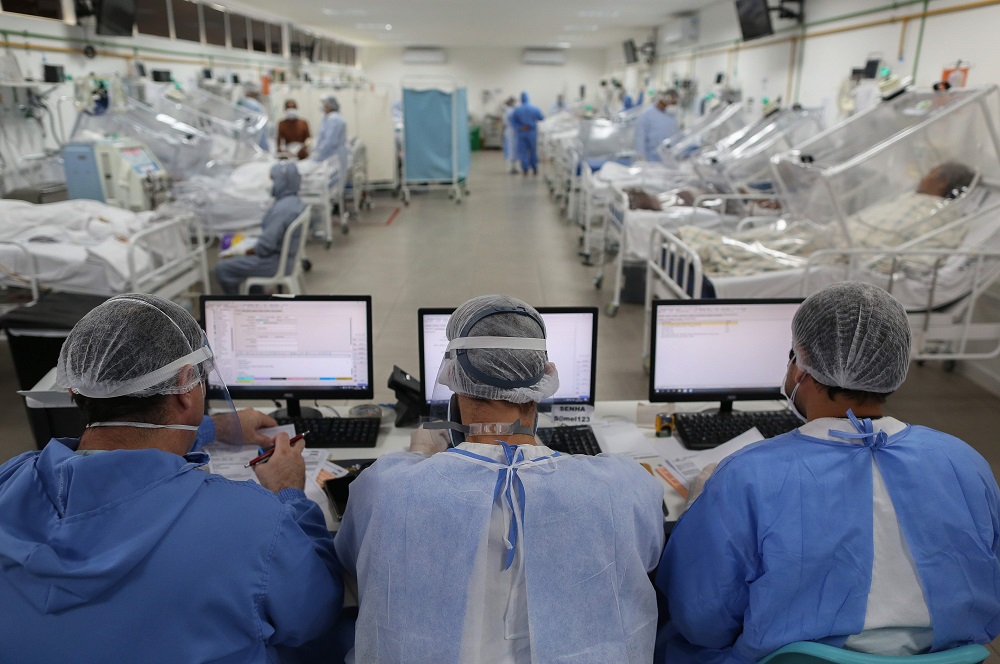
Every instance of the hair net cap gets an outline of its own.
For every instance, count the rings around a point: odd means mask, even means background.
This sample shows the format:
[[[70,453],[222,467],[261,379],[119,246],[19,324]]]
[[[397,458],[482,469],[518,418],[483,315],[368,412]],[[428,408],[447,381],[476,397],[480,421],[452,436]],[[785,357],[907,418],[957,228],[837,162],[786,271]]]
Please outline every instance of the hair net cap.
[[[549,362],[544,346],[546,331],[541,315],[529,305],[517,299],[500,295],[475,297],[459,307],[450,317],[446,332],[450,344],[436,380],[451,389],[456,393],[482,399],[520,403],[538,402],[553,395],[560,385],[555,365]]]
[[[860,282],[844,282],[829,286],[806,299],[797,311],[792,323],[793,341],[797,366],[823,385],[882,394],[893,392],[903,384],[908,370],[911,344],[911,331],[905,311],[900,303],[884,290],[874,285]]]
[[[186,393],[198,385],[213,367],[212,355],[200,326],[185,309],[167,300],[148,294],[133,293],[114,297],[92,310],[75,325],[61,348],[57,366],[57,384],[90,398],[135,397]],[[183,366],[192,366],[197,369],[180,381]]]
[[[331,94],[327,94],[321,98],[321,104],[327,105],[331,107],[333,111],[339,111],[339,103],[335,96]]]

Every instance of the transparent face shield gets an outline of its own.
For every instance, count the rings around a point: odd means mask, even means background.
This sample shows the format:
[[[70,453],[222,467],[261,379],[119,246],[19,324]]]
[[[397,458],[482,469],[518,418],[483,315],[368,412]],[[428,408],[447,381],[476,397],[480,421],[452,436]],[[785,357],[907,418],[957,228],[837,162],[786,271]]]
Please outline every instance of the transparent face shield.
[[[89,428],[167,429],[194,433],[189,452],[197,451],[208,445],[217,445],[226,449],[239,450],[244,444],[242,429],[236,409],[214,361],[214,355],[207,343],[194,351],[144,376],[120,385],[114,390],[98,394],[82,388],[72,390],[78,393],[96,398],[109,398],[140,395],[158,385],[164,384],[157,391],[144,396],[163,395],[169,397],[174,395],[200,393],[204,410],[212,418],[212,426],[203,420],[197,424],[177,423],[165,421],[153,422],[117,420],[90,423]]]

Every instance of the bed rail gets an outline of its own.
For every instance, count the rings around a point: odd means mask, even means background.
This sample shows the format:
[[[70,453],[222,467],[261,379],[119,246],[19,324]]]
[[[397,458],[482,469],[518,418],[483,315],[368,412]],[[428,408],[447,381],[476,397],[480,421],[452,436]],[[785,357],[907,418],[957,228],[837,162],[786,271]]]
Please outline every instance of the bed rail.
[[[986,250],[910,249],[885,250],[865,249],[821,250],[812,255],[806,264],[802,282],[803,297],[834,281],[857,280],[873,283],[898,296],[906,288],[907,313],[913,335],[911,357],[916,360],[983,360],[1000,356],[1000,309],[990,288],[1000,282],[1000,251]],[[921,302],[919,306],[914,301],[918,296]]]
[[[203,294],[211,294],[211,288],[207,264],[208,243],[201,224],[194,215],[182,215],[167,221],[156,222],[131,237],[127,253],[128,277],[126,283],[126,291],[151,293],[171,300],[184,299],[191,286],[201,282]],[[137,268],[137,253],[140,249],[153,257],[153,268],[144,272]]]

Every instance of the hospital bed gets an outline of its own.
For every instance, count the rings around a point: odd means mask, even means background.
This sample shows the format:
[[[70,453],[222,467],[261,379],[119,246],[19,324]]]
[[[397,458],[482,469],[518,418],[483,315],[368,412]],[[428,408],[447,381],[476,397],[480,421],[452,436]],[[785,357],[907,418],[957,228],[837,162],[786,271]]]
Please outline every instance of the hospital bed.
[[[620,238],[618,255],[615,264],[615,286],[606,313],[610,316],[616,315],[620,302],[620,289],[626,260],[645,262],[651,228],[657,225],[675,229],[687,223],[706,228],[734,228],[738,225],[772,220],[782,206],[765,174],[769,174],[769,159],[776,152],[812,136],[822,128],[818,112],[795,107],[772,113],[723,138],[711,150],[703,150],[689,160],[693,167],[691,173],[685,169],[669,171],[675,174],[651,186],[649,181],[639,186],[653,195],[673,189],[686,189],[688,200],[664,198],[664,209],[657,211],[631,209],[625,187],[618,187],[609,198],[607,220],[600,246],[603,253],[614,235]],[[603,281],[605,260],[600,260],[594,279],[595,287],[600,288]]]
[[[29,286],[36,301],[40,290],[107,295],[126,292],[147,292],[174,300],[186,298],[192,286],[200,283],[202,292],[210,293],[207,259],[207,243],[199,225],[191,215],[165,216],[160,211],[135,213],[94,201],[80,200],[38,205],[17,201],[0,200],[0,285]]]
[[[993,326],[976,319],[980,299],[998,277],[997,261],[1000,250],[1000,90],[994,87],[943,92],[912,91],[840,123],[793,150],[773,157],[772,170],[786,210],[761,236],[738,234],[701,243],[697,229],[654,229],[647,259],[647,307],[654,297],[761,297],[804,296],[831,282],[847,278],[865,280],[891,289],[921,324],[914,328],[916,358],[966,359],[996,355],[1000,337]],[[944,199],[934,207],[904,207],[920,200],[916,184],[937,165],[954,160],[977,171],[971,187],[948,204]],[[894,218],[892,210],[908,210]]]

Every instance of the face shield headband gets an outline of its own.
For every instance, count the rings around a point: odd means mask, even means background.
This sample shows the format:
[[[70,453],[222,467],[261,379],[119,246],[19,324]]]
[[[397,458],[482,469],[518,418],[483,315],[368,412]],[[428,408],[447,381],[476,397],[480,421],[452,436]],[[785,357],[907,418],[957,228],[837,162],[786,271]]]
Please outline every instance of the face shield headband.
[[[545,374],[544,369],[534,376],[519,380],[508,380],[489,375],[473,366],[468,356],[468,350],[481,349],[533,350],[547,353],[545,338],[494,337],[490,336],[468,336],[472,328],[480,321],[489,316],[502,313],[528,316],[542,327],[542,322],[534,315],[519,307],[490,307],[481,312],[467,323],[456,338],[450,341],[445,354],[455,359],[469,377],[482,384],[502,389],[510,389],[530,387],[540,382]]]

